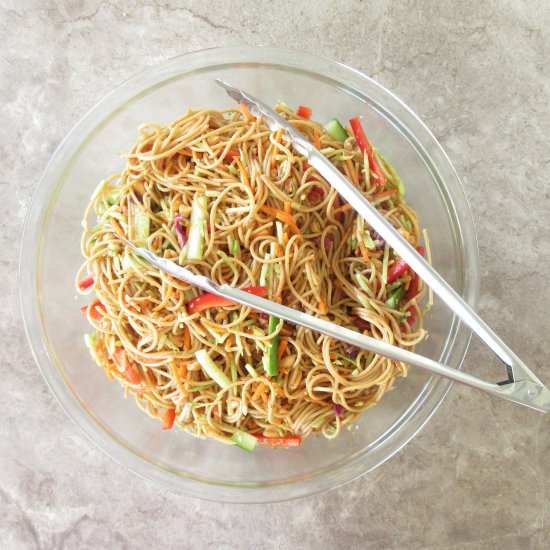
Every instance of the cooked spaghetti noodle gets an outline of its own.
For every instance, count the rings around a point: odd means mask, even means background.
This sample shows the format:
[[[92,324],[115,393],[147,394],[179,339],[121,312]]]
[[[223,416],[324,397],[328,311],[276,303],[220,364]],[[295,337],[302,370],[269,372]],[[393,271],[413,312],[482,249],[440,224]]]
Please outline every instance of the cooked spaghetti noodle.
[[[281,132],[273,133],[245,110],[193,110],[166,126],[151,124],[140,126],[138,140],[128,154],[125,170],[100,183],[85,214],[82,251],[86,259],[78,274],[76,283],[82,293],[95,293],[96,299],[83,309],[95,331],[86,338],[95,361],[126,390],[149,415],[163,420],[165,429],[175,424],[200,437],[211,437],[251,449],[251,441],[284,446],[299,444],[300,438],[319,432],[331,439],[384,396],[398,376],[406,376],[407,366],[316,333],[209,295],[154,268],[115,238],[115,232],[220,284],[248,289],[298,310],[304,311],[409,350],[424,338],[419,303],[425,290],[421,281],[335,190],[284,140]],[[383,157],[362,136],[337,133],[297,114],[281,103],[275,108],[322,150],[323,154],[347,176],[411,244],[419,247],[420,231],[416,214],[404,200],[401,180]]]

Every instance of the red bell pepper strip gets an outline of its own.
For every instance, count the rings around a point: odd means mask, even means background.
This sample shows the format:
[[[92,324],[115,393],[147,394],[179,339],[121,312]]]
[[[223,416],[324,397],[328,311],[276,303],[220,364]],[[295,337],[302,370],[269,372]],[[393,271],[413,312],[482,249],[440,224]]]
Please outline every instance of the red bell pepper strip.
[[[104,314],[104,311],[98,307],[104,308],[103,304],[99,300],[95,300],[95,301],[86,306],[82,306],[80,309],[83,314],[86,315],[88,314],[88,310],[90,309],[90,316],[94,319],[101,320]]]
[[[124,373],[129,382],[135,385],[139,385],[142,381],[140,376],[133,366],[129,365],[125,369]]]
[[[127,380],[132,384],[136,385],[140,385],[142,381],[141,377],[138,371],[130,364],[124,351],[121,347],[116,347],[115,351],[113,354],[112,358],[118,370],[123,373]]]
[[[412,275],[412,279],[408,290],[405,297],[405,300],[408,301],[415,297],[418,294],[419,290],[419,278],[417,274],[413,272]]]
[[[84,290],[90,287],[94,284],[94,279],[91,275],[86,278],[81,281],[80,280],[79,286],[80,290]]]
[[[392,265],[388,270],[387,279],[388,284],[392,283],[395,280],[401,276],[409,267],[403,258],[399,257]],[[416,247],[416,250],[422,255],[424,255],[424,247],[420,246]]]
[[[270,437],[268,437],[261,435],[263,436],[256,436],[260,444],[265,446],[274,447],[295,447],[301,445],[301,437],[299,436]]]
[[[226,154],[225,159],[226,159],[231,162],[236,158],[241,156],[239,150],[235,149],[229,149],[229,150]]]
[[[128,366],[127,359],[124,350],[120,347],[116,347],[114,352],[112,358],[119,371],[125,372]]]
[[[415,297],[419,292],[419,278],[416,273],[412,272],[412,280],[404,300],[409,301]],[[415,309],[412,305],[406,310],[410,315],[406,318],[406,322],[412,327],[416,320]],[[420,246],[416,248],[420,254],[424,255],[424,247]]]
[[[206,293],[190,300],[188,309],[190,314],[197,313],[209,308],[231,306],[236,305],[235,301],[210,293]],[[243,291],[262,297],[266,297],[268,292],[267,286],[257,286],[255,287],[242,288]]]
[[[175,409],[167,409],[164,413],[162,418],[163,422],[162,427],[163,430],[167,430],[172,428],[175,420]]]
[[[375,183],[378,185],[382,185],[387,181],[375,155],[372,146],[368,140],[358,117],[350,119],[350,124],[356,140],[361,152],[366,152],[367,154],[370,169],[376,177]]]
[[[297,110],[297,114],[298,116],[308,120],[311,118],[312,112],[311,108],[304,106],[300,105]]]
[[[403,332],[404,330],[405,332],[407,323],[408,323],[408,325],[412,327],[416,320],[415,314],[415,308],[411,305],[405,312],[410,314],[409,315],[406,319],[401,325]]]
[[[388,270],[387,277],[387,283],[389,284],[401,276],[407,270],[409,266],[402,257],[399,257],[392,265]]]

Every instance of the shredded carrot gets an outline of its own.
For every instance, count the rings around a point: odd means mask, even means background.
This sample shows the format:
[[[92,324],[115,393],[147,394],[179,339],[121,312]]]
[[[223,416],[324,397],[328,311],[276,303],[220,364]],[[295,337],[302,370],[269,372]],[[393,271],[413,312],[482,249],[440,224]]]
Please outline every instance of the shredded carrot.
[[[330,353],[329,356],[330,359],[333,360],[337,359],[338,356],[334,353]]]
[[[268,397],[266,393],[265,392],[261,394],[261,397],[265,407],[267,408],[268,406]]]
[[[240,102],[239,106],[244,115],[247,119],[251,121],[255,121],[256,120],[254,116],[250,113],[249,109],[247,108],[245,104],[241,103]]]
[[[115,218],[111,217],[110,220],[110,222],[113,226],[115,230],[115,231],[119,236],[126,237],[125,233],[124,232],[118,222]]]
[[[277,296],[274,301],[279,304],[282,304],[282,300],[281,296]]]
[[[277,219],[278,219],[284,223],[286,223],[294,233],[298,235],[302,233],[300,230],[293,219],[293,217],[286,214],[284,212],[278,211],[275,215]]]
[[[255,392],[252,397],[253,402],[254,401],[257,400],[264,391],[266,386],[264,382],[261,382],[257,388]]]
[[[229,350],[233,345],[235,342],[235,336],[234,334],[230,334],[225,343],[225,347],[226,351],[230,351]]]
[[[285,250],[281,244],[280,243],[276,243],[275,246],[275,251],[277,256],[279,257],[283,257],[285,254]]]
[[[315,146],[317,149],[321,149],[321,145],[319,133],[317,129],[315,127],[314,132],[314,142]]]
[[[278,153],[279,149],[279,148],[275,146],[272,153],[271,162],[271,168],[274,168],[276,165],[276,154]],[[275,140],[277,143],[281,143],[283,132],[283,128],[279,128],[276,133]]]
[[[286,246],[290,240],[288,232],[285,231],[283,234],[283,239]]]
[[[356,185],[358,185],[358,178],[353,163],[351,159],[346,159],[346,161],[345,162],[349,170],[352,182]]]
[[[191,348],[191,343],[190,330],[188,326],[186,325],[184,329],[183,338],[183,347],[185,351],[189,351]]]
[[[292,213],[291,206],[291,202],[287,201],[285,201],[284,204],[284,212],[287,214],[291,215]]]
[[[364,260],[366,261],[364,262],[368,262],[370,261],[370,257],[361,237],[359,237],[358,240],[359,247]]]
[[[180,365],[178,372],[178,377],[181,379],[185,378],[187,374],[188,368],[187,369],[187,364],[184,363]]]
[[[279,361],[280,361],[284,354],[288,346],[288,341],[285,339],[280,339],[278,350],[278,357]]]
[[[293,218],[292,214],[288,214],[283,211],[263,205],[260,208],[260,210],[275,217],[275,218],[288,225],[293,232],[297,234],[301,233]]]
[[[382,200],[386,199],[390,197],[396,193],[396,189],[391,189],[371,196],[371,202],[374,201]]]
[[[235,156],[235,161],[239,169],[243,183],[248,186],[250,186],[250,182],[247,174],[241,162],[240,158],[236,157]]]
[[[253,233],[253,235],[254,237],[265,236],[269,235],[270,233],[268,229],[266,229]]]
[[[346,204],[339,208],[339,212],[344,212],[353,209],[353,206],[349,203]]]
[[[322,315],[327,313],[327,305],[325,300],[322,296],[319,302],[319,309]]]
[[[187,364],[182,364],[177,370],[177,365],[175,360],[172,360],[171,365],[172,372],[178,388],[182,394],[187,397],[189,393],[183,385],[181,380],[186,376],[187,372]]]
[[[152,386],[156,386],[157,384],[157,380],[152,370],[147,369],[144,371],[145,375],[145,379],[146,378],[148,383]]]

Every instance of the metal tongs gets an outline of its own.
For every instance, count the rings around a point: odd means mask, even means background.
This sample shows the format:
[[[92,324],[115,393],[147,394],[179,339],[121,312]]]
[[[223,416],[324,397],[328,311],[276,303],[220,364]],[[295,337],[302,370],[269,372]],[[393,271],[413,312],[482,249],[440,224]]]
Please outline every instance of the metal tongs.
[[[139,248],[124,238],[118,237],[159,269],[189,284],[229,299],[237,303],[274,316],[392,359],[421,368],[428,372],[543,412],[550,412],[550,392],[517,356],[488,326],[422,256],[417,252],[346,178],[298,131],[287,121],[267,105],[245,92],[218,79],[217,83],[237,102],[246,106],[251,114],[262,119],[272,132],[283,129],[285,140],[292,143],[296,151],[307,158],[308,163],[315,168],[337,191],[386,241],[471,330],[476,333],[507,367],[508,379],[498,384],[485,381],[417,354],[266,299],[226,285],[218,285],[206,277],[197,275],[169,260],[158,257],[147,249]]]

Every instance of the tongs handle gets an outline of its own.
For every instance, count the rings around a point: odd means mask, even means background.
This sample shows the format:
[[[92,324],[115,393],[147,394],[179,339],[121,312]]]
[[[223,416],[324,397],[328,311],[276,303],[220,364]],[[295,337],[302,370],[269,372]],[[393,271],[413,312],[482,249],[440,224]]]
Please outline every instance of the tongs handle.
[[[545,412],[550,411],[550,393],[544,386],[528,381],[521,381],[503,386],[498,384],[490,383],[412,352],[308,314],[227,285],[218,285],[208,278],[198,275],[168,259],[158,257],[147,249],[139,248],[125,238],[114,234],[144,258],[161,270],[180,280],[229,299],[237,303],[301,326],[384,356],[394,360],[404,362],[434,374],[508,400]]]
[[[320,332],[334,338],[398,361],[418,367],[432,374],[438,375],[459,383],[543,412],[550,412],[550,391],[541,384],[532,381],[524,380],[511,383],[499,384],[488,382],[415,353],[313,316],[226,285],[215,286],[215,292],[236,302],[267,313],[312,330]]]

